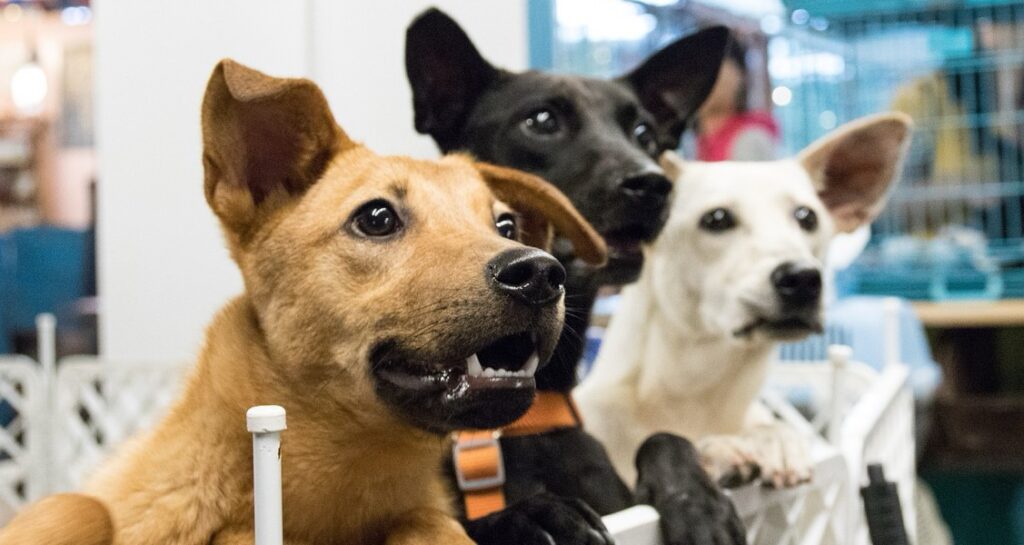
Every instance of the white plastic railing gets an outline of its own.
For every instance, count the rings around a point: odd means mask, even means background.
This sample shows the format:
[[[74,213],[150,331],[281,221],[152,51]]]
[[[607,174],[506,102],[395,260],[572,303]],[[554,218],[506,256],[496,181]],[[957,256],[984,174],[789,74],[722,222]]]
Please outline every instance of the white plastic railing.
[[[751,545],[868,544],[859,492],[866,463],[882,462],[889,478],[898,482],[906,521],[915,520],[912,502],[914,481],[913,410],[905,366],[892,362],[879,372],[857,362],[833,360],[833,366],[817,362],[775,364],[769,372],[770,385],[762,399],[782,418],[804,434],[811,443],[816,475],[811,483],[790,490],[772,491],[753,486],[734,491],[732,496],[748,530]],[[15,417],[0,430],[0,449],[8,456],[0,459],[0,524],[23,505],[48,493],[75,488],[92,468],[120,441],[156,422],[177,394],[185,369],[183,365],[119,364],[88,357],[65,358],[58,366],[41,367],[28,358],[0,358],[0,396],[11,405]],[[643,505],[605,518],[619,545],[659,545],[657,512]],[[813,417],[809,421],[779,392],[795,390],[805,393],[804,403],[812,408]]]

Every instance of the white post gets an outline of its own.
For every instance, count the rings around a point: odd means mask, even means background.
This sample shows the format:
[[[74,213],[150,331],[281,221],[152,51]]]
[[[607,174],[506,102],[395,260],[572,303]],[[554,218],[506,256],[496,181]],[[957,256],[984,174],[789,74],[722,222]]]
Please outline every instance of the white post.
[[[901,304],[899,299],[895,297],[886,297],[883,302],[884,324],[884,364],[886,367],[894,364],[901,363],[900,316],[900,310]]]
[[[37,355],[42,373],[42,398],[41,402],[43,409],[41,415],[40,430],[42,437],[41,444],[46,446],[43,451],[41,463],[44,470],[40,473],[43,477],[42,482],[38,484],[41,494],[48,494],[53,492],[57,483],[49,476],[55,474],[54,459],[50,446],[56,444],[57,417],[56,382],[56,319],[53,314],[43,313],[36,316],[35,322],[37,333]]]
[[[283,407],[272,405],[251,407],[246,414],[248,431],[253,434],[253,483],[255,545],[283,545],[282,494],[280,454],[280,432],[286,429],[285,411]]]
[[[828,357],[832,367],[832,386],[828,433],[828,439],[834,446],[841,449],[842,405],[843,381],[847,365],[852,355],[852,350],[849,346],[841,345],[833,345],[828,347]]]

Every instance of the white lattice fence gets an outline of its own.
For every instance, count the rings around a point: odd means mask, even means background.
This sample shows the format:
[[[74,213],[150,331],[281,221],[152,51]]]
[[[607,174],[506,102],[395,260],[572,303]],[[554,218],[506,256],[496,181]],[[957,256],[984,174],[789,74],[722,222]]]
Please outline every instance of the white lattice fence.
[[[913,521],[913,413],[905,366],[890,365],[881,373],[854,362],[841,368],[817,363],[775,365],[770,373],[773,384],[804,388],[811,411],[827,416],[808,422],[788,402],[766,394],[765,401],[783,418],[804,432],[814,446],[815,475],[812,483],[791,490],[770,491],[754,486],[736,491],[733,496],[752,545],[866,545],[868,541],[858,489],[864,478],[864,463],[882,462],[890,479],[899,482],[905,520]],[[0,430],[0,522],[8,519],[20,506],[49,492],[75,488],[115,445],[158,419],[178,393],[186,369],[178,365],[123,365],[88,357],[63,359],[54,373],[26,358],[0,359],[0,396],[10,407],[9,417]],[[608,518],[621,545],[657,545],[657,515],[648,508],[638,508]],[[831,445],[820,438],[826,422],[841,430]]]
[[[844,537],[848,531],[846,514],[850,507],[848,470],[844,459],[836,449],[824,444],[819,444],[814,447],[813,458],[816,462],[812,482],[796,489],[777,491],[770,491],[757,486],[748,487],[734,492],[733,497],[737,509],[746,527],[750,545],[847,545]]]
[[[846,417],[841,437],[842,449],[851,463],[851,479],[858,487],[867,484],[866,468],[868,464],[882,464],[887,479],[897,483],[902,507],[904,522],[912,542],[916,536],[916,509],[913,501],[916,483],[916,470],[914,441],[914,401],[908,382],[908,371],[906,367],[890,365],[886,367],[864,396],[864,402],[854,407]],[[866,525],[858,525],[854,537],[854,544],[869,545],[870,541]]]
[[[177,395],[184,373],[182,366],[162,364],[129,365],[104,362],[92,357],[75,357],[62,360],[58,368],[56,381],[55,426],[55,439],[52,446],[52,467],[51,488],[56,491],[74,489],[114,446],[138,431],[147,428],[159,418]]]
[[[45,448],[45,409],[42,405],[44,386],[38,364],[26,357],[16,356],[2,356],[0,360],[0,429],[0,520],[6,520],[26,503],[45,494],[45,467],[41,462]]]

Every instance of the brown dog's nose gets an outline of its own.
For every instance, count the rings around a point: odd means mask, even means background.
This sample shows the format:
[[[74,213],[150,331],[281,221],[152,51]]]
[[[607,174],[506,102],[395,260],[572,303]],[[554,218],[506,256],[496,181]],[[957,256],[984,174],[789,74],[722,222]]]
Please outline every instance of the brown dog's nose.
[[[489,261],[486,267],[487,276],[492,288],[501,293],[506,294],[530,306],[541,306],[554,302],[563,294],[566,275],[564,268],[554,257],[540,250],[532,248],[517,248],[504,251]]]
[[[816,267],[811,267],[790,262],[786,262],[775,268],[771,274],[771,280],[775,290],[781,300],[784,307],[791,309],[809,306],[818,302],[822,288],[822,280],[820,272]]]
[[[628,177],[622,181],[619,187],[619,192],[636,206],[648,209],[658,209],[665,205],[673,184],[664,176],[657,173],[649,172]]]

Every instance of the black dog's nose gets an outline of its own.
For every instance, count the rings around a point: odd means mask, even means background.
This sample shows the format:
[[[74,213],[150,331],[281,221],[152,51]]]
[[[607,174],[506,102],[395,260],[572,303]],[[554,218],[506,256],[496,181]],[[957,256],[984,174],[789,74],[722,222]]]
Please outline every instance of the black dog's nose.
[[[555,301],[563,294],[566,275],[564,268],[555,258],[540,250],[532,248],[517,248],[504,251],[489,261],[486,267],[486,272],[490,285],[497,291],[511,296],[522,302],[532,306],[541,306]]]
[[[784,306],[790,308],[802,307],[817,303],[822,289],[822,280],[820,272],[817,268],[786,262],[775,268],[771,274],[771,281]]]
[[[625,178],[621,183],[618,189],[621,194],[632,201],[634,205],[646,208],[661,208],[666,202],[668,196],[672,189],[672,184],[665,176],[655,173],[644,173]]]

